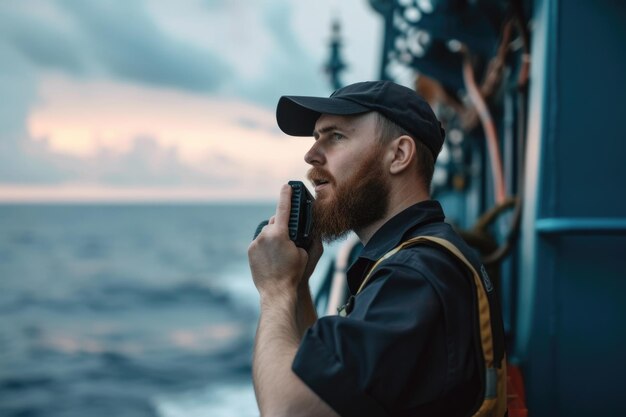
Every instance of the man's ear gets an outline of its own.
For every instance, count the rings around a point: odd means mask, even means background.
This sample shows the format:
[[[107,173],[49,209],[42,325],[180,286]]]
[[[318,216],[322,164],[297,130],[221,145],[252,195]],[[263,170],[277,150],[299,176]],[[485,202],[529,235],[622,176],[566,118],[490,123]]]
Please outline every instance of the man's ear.
[[[389,169],[391,174],[398,174],[405,170],[411,165],[415,158],[416,149],[415,144],[412,138],[406,135],[403,135],[393,140],[390,144],[392,153],[392,160]]]

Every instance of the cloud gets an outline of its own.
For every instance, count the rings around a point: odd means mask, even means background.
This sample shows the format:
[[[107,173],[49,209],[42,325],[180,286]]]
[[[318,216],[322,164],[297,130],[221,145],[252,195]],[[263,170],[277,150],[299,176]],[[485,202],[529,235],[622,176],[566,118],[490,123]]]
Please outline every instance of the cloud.
[[[31,174],[19,172],[24,181],[41,182],[39,166],[44,167],[44,172],[52,172],[45,183],[86,182],[118,186],[208,186],[218,189],[244,187],[272,187],[289,179],[303,178],[306,170],[302,157],[310,145],[309,141],[289,138],[277,130],[273,112],[240,100],[214,99],[178,91],[109,82],[86,82],[57,77],[45,78],[39,91],[42,101],[33,110],[28,121],[29,145],[25,150],[29,159],[38,163],[30,168]]]
[[[202,93],[234,94],[267,106],[273,106],[279,92],[299,90],[303,93],[318,94],[328,89],[321,69],[323,64],[302,39],[302,29],[293,26],[293,2],[282,0],[257,2],[181,0],[177,2],[152,2],[144,0],[129,0],[122,2],[86,2],[82,0],[30,0],[22,3],[8,2],[0,3],[0,41],[18,53],[36,69],[43,71],[55,70],[77,77],[118,79],[123,81],[175,88]],[[316,25],[310,21],[311,31]]]
[[[46,142],[31,142],[27,136],[16,136],[3,141],[0,156],[0,184],[57,184],[73,178],[72,174],[68,169],[73,159],[63,155],[56,155],[50,152]]]
[[[330,92],[326,79],[322,74],[323,63],[309,49],[305,48],[301,40],[301,29],[297,31],[293,23],[293,6],[291,2],[282,1],[271,3],[259,10],[259,15],[273,48],[267,52],[264,71],[261,77],[242,84],[236,91],[238,95],[244,95],[250,99],[268,106],[275,106],[280,96],[284,94],[313,95],[326,94]],[[309,22],[310,30],[319,30],[314,22]]]
[[[0,125],[0,195],[7,186],[56,187],[68,193],[86,193],[87,184],[109,196],[114,188],[130,187],[192,194],[191,187],[213,196],[241,193],[251,195],[263,189],[272,189],[285,180],[302,178],[306,169],[301,157],[308,147],[307,140],[286,138],[277,128],[273,110],[280,94],[324,95],[330,93],[321,69],[327,52],[330,0],[303,2],[288,0],[183,0],[171,1],[129,0],[121,2],[86,2],[82,0],[27,0],[0,2]],[[344,2],[351,13],[357,13],[354,2]],[[54,196],[54,188],[36,190]]]
[[[65,28],[44,19],[40,16],[8,7],[10,3],[3,3],[0,7],[0,32],[4,43],[20,54],[35,67],[56,69],[65,71],[69,73],[76,74],[84,72],[86,64],[80,54],[76,53],[81,49],[80,37]],[[13,61],[6,61],[4,67],[12,66]]]
[[[73,75],[92,76],[106,76],[139,83],[173,87],[193,91],[215,92],[223,82],[228,81],[232,70],[223,60],[210,51],[188,44],[170,36],[156,25],[141,0],[127,0],[123,2],[87,2],[80,0],[61,0],[51,1],[45,6],[39,1],[32,0],[17,7],[13,1],[0,4],[0,33],[4,41],[30,61],[33,66],[43,69],[56,69]],[[36,12],[38,6],[44,7],[47,13]]]

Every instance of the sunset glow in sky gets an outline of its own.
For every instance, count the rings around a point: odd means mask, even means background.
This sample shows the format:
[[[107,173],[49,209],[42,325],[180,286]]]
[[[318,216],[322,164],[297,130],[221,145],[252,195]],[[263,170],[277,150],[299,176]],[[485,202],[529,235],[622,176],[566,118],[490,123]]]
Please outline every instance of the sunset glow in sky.
[[[233,201],[274,199],[281,184],[290,179],[303,179],[308,168],[302,159],[312,139],[287,137],[276,127],[275,105],[281,94],[327,95],[331,92],[322,68],[327,56],[332,18],[340,18],[343,29],[345,59],[351,67],[344,77],[346,83],[376,78],[382,22],[364,0],[302,2],[294,0],[249,1],[217,0],[86,2],[82,0],[27,0],[0,4],[0,89],[3,99],[0,105],[0,201]]]

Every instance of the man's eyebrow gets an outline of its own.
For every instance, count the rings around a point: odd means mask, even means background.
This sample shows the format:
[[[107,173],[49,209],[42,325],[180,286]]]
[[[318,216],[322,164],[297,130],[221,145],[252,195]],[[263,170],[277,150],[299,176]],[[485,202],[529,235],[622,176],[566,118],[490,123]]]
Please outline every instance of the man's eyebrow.
[[[331,126],[326,126],[322,128],[319,130],[314,130],[313,132],[313,136],[316,140],[317,139],[321,136],[326,133],[331,132],[334,130],[341,130],[341,127],[340,127],[336,125],[329,125]]]

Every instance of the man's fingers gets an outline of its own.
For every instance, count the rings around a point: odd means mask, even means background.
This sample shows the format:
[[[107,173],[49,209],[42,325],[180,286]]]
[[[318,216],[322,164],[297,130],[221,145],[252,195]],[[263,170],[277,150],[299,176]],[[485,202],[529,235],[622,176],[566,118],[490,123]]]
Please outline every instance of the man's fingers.
[[[290,185],[286,184],[282,186],[280,193],[279,200],[276,209],[275,220],[275,224],[282,228],[288,228],[288,223],[291,205],[291,197],[292,189]]]

